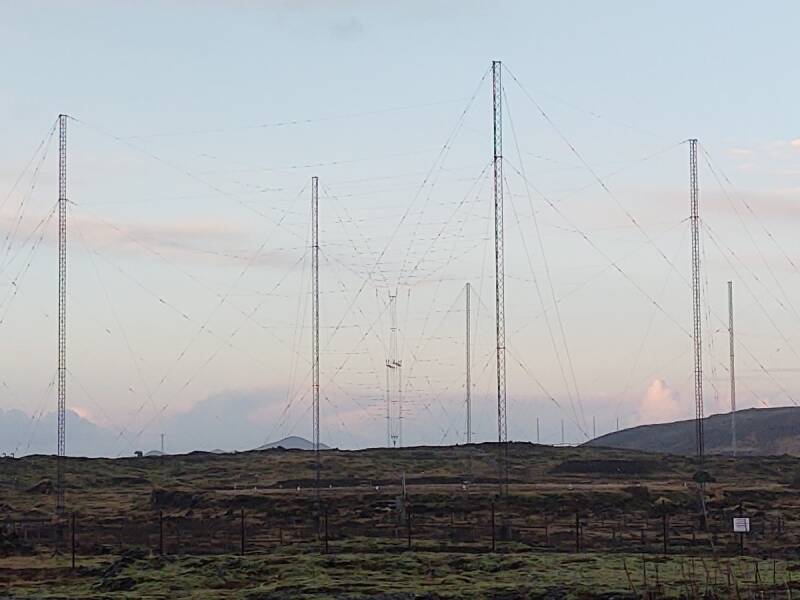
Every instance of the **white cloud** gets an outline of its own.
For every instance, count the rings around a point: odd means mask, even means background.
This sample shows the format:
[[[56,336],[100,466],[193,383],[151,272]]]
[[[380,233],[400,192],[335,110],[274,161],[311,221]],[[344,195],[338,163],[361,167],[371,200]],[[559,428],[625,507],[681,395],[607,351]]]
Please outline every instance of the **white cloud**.
[[[125,222],[75,214],[70,214],[68,224],[74,241],[100,252],[131,256],[145,256],[158,260],[159,256],[171,261],[225,266],[243,264],[283,266],[291,264],[295,261],[279,252],[263,251],[259,256],[253,257],[256,237],[252,229],[239,223],[204,219],[185,220],[170,222]],[[25,214],[19,224],[12,213],[0,214],[0,239],[4,239],[7,233],[16,230],[13,237],[16,244],[24,243],[28,246],[41,235],[42,215]],[[57,230],[53,216],[44,230],[44,242],[53,245],[57,240]]]
[[[639,419],[642,424],[648,424],[674,421],[686,417],[686,412],[681,405],[679,394],[674,390],[662,379],[655,379],[649,385],[641,401],[638,409]]]

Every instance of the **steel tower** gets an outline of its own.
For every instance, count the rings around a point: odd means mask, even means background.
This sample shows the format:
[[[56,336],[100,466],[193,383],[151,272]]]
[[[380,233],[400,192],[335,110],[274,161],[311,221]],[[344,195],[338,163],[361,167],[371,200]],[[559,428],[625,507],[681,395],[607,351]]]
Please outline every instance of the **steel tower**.
[[[470,324],[471,312],[470,306],[471,286],[468,281],[465,286],[466,305],[465,308],[466,313],[465,322],[465,339],[466,361],[465,395],[466,415],[466,444],[472,444],[472,425],[471,402],[471,328]]]
[[[319,348],[319,238],[318,215],[318,177],[314,176],[311,183],[312,199],[312,402],[313,424],[313,446],[315,457],[315,487],[317,498],[319,500],[321,463],[320,456],[320,405]]]
[[[700,251],[699,197],[697,163],[697,139],[689,139],[690,159],[690,213],[692,252],[692,282],[693,316],[694,372],[694,385],[696,409],[696,454],[702,464],[704,458],[704,424],[702,354],[702,329]]]
[[[65,506],[64,478],[66,447],[65,441],[66,391],[66,337],[67,263],[67,115],[61,114],[58,119],[59,125],[59,179],[58,212],[59,216],[58,253],[58,380],[57,388],[58,416],[56,486],[56,511],[60,514],[64,512]]]
[[[735,458],[737,451],[736,422],[736,401],[735,378],[734,334],[733,297],[733,282],[728,280],[729,337],[729,356],[730,364],[729,368],[730,376],[730,392],[731,414],[731,440],[732,454]]]
[[[502,102],[501,61],[493,61],[492,66],[493,98],[493,179],[495,235],[496,344],[497,405],[498,433],[498,464],[501,492],[507,493],[508,475],[508,452],[506,394],[506,347],[504,281],[504,240],[502,130]]]

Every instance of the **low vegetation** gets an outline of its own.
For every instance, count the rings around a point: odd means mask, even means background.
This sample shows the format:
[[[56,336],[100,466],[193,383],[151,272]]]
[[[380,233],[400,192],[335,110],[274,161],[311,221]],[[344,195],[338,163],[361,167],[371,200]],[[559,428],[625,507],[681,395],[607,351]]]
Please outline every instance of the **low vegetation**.
[[[789,457],[711,458],[701,467],[691,458],[595,448],[553,448],[520,443],[511,445],[508,496],[498,496],[496,445],[483,445],[324,452],[320,497],[315,493],[313,453],[277,450],[221,455],[212,454],[116,459],[68,459],[67,464],[67,514],[61,519],[53,518],[52,457],[0,458],[0,596],[48,598],[346,598],[350,599],[477,598],[701,597],[748,597],[752,594],[800,595],[798,498],[796,492],[800,461]],[[731,531],[731,517],[740,513],[750,516],[753,530],[745,537],[743,557],[738,536]],[[71,567],[71,515],[75,515],[76,569]]]

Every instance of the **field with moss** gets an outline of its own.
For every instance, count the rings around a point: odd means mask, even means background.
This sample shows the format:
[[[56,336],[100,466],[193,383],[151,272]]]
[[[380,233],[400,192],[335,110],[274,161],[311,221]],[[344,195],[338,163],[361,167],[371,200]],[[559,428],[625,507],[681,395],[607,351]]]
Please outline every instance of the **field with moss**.
[[[709,458],[702,467],[691,458],[595,448],[559,448],[517,443],[510,446],[508,493],[499,494],[496,444],[323,452],[320,492],[315,489],[313,452],[278,450],[257,452],[115,459],[67,459],[66,513],[56,518],[51,478],[56,468],[53,457],[0,458],[0,598],[350,598],[354,599],[473,598],[748,597],[789,597],[800,592],[800,529],[798,488],[800,460],[788,457]],[[751,531],[743,540],[731,530],[732,517],[740,513],[751,518]]]

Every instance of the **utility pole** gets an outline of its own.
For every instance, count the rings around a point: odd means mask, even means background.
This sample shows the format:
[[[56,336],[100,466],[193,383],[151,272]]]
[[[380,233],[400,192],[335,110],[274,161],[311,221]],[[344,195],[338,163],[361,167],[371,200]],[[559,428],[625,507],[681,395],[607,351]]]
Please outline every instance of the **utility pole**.
[[[564,446],[565,444],[565,434],[564,421],[565,420],[561,419],[561,445]]]
[[[536,436],[537,444],[541,443],[540,442],[540,421],[539,417],[536,417]]]
[[[466,313],[465,321],[466,329],[465,339],[466,359],[465,401],[466,405],[466,444],[472,444],[472,426],[471,403],[471,352],[470,319],[471,313],[470,306],[471,286],[468,281],[465,287],[466,305],[465,309]]]
[[[736,422],[736,403],[735,380],[734,340],[733,294],[733,282],[728,280],[728,298],[729,320],[729,335],[730,365],[729,369],[730,373],[730,391],[731,413],[731,440],[732,454],[735,458],[737,451]]]
[[[591,437],[595,438],[597,437],[596,430],[596,418],[593,414],[592,420],[593,436]]]
[[[402,376],[401,371],[403,362],[398,358],[397,327],[397,311],[396,307],[397,295],[390,292],[389,296],[391,325],[390,326],[389,356],[386,360],[387,374],[386,406],[387,414],[387,447],[402,447]]]
[[[690,157],[690,214],[692,249],[692,282],[693,316],[694,372],[694,385],[696,409],[696,452],[701,465],[704,460],[704,423],[702,357],[702,332],[700,248],[699,197],[697,163],[697,139],[689,139]]]
[[[313,424],[313,443],[315,463],[315,491],[317,504],[319,504],[321,463],[320,458],[320,410],[319,343],[319,238],[318,215],[318,177],[313,175],[311,184],[312,200],[312,402]]]
[[[501,494],[508,494],[508,451],[506,389],[506,347],[505,318],[504,275],[504,233],[503,200],[502,113],[502,102],[501,61],[493,61],[492,66],[493,96],[493,176],[495,240],[496,342],[497,399],[498,437],[498,468]]]
[[[66,359],[67,315],[66,311],[67,289],[67,178],[67,115],[61,114],[58,119],[59,123],[59,187],[58,204],[59,222],[58,249],[58,272],[59,276],[58,297],[58,384],[57,389],[58,411],[56,494],[56,511],[60,516],[65,510],[64,476],[66,451],[65,445],[66,389]]]
[[[165,433],[161,433],[160,436],[160,448],[162,456],[164,455],[165,451]]]

